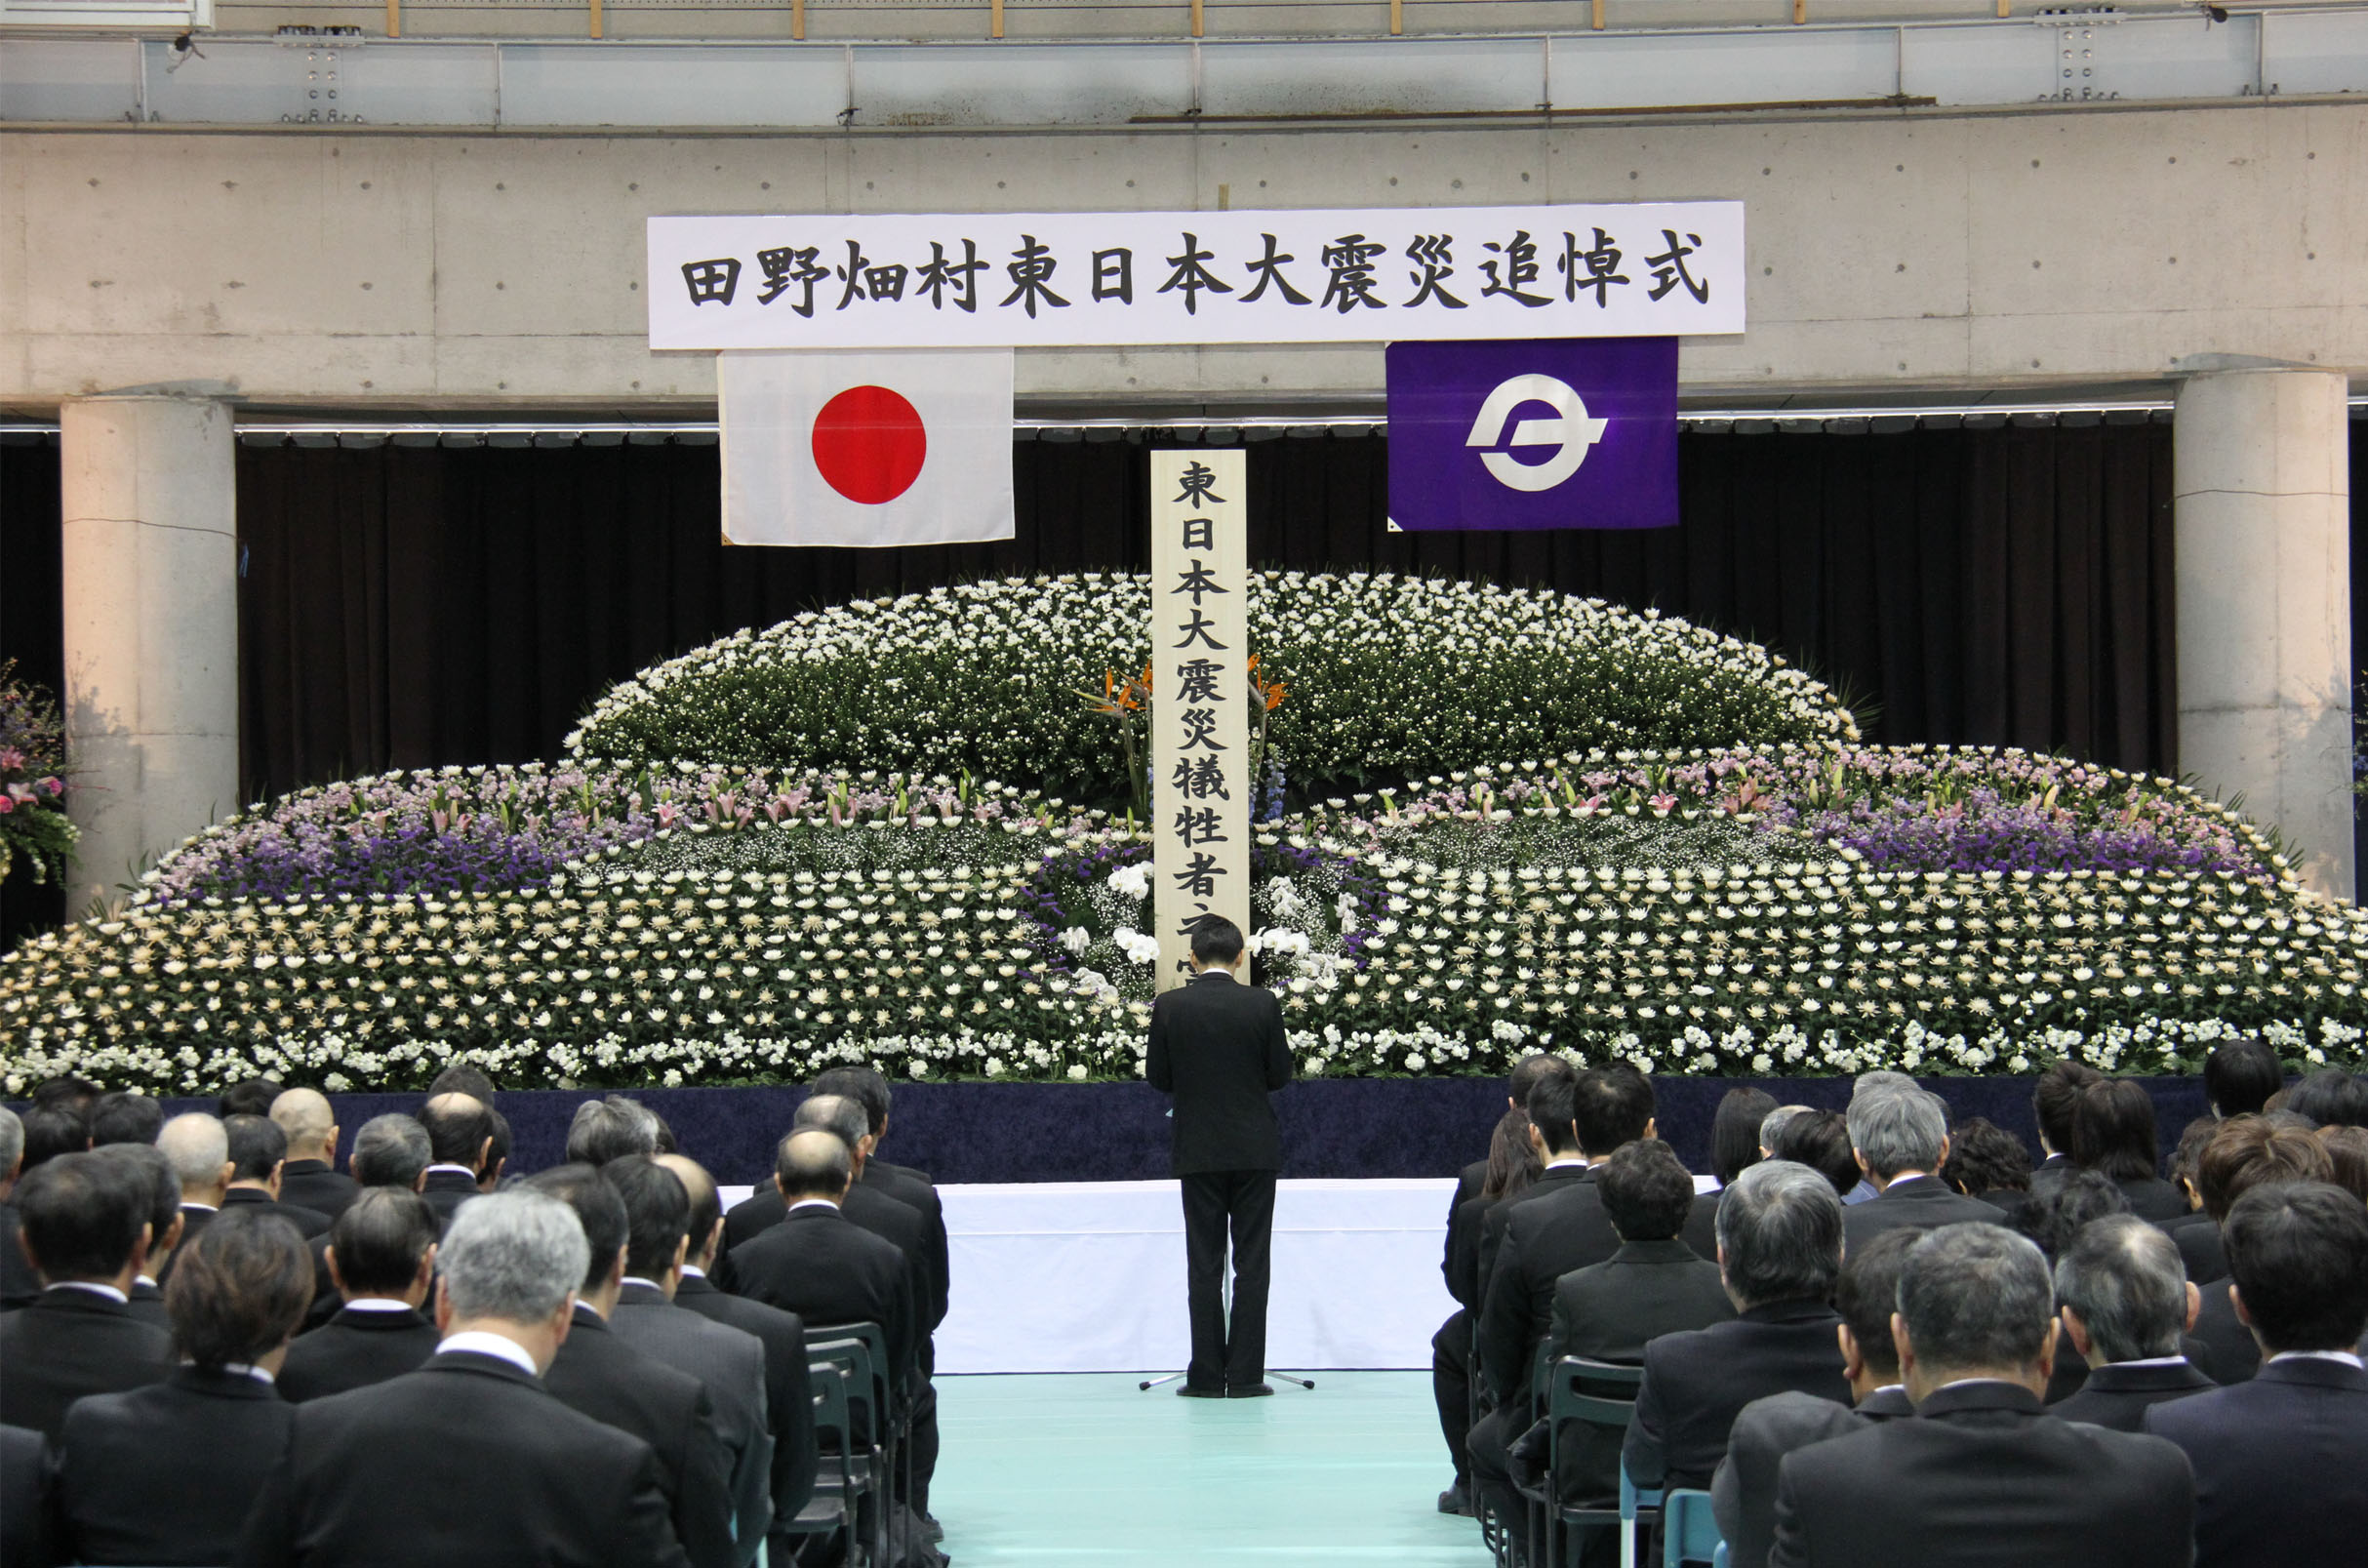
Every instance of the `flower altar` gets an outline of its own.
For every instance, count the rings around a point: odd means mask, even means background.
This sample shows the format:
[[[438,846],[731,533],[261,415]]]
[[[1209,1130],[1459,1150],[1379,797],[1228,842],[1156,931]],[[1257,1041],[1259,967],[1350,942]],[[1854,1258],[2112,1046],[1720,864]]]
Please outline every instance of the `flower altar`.
[[[1531,1048],[1699,1073],[2020,1072],[2066,1054],[2119,1071],[2183,1071],[2226,1034],[2259,1033],[2298,1066],[2360,1059],[2368,918],[2301,889],[2272,836],[2181,784],[2010,750],[1867,746],[1835,694],[1762,649],[1667,618],[1545,593],[1392,576],[1264,575],[1250,613],[1266,719],[1253,905],[1259,976],[1276,989],[1307,1075],[1494,1074]],[[557,762],[381,775],[261,802],[180,846],[118,912],[24,943],[0,964],[0,1082],[10,1093],[69,1067],[114,1084],[181,1094],[261,1071],[336,1090],[417,1086],[463,1057],[514,1086],[773,1083],[861,1060],[905,1078],[1098,1079],[1138,1076],[1151,990],[1149,846],[1138,815],[1139,705],[1118,700],[1146,653],[1144,580],[1094,575],[987,583],[836,608],[730,637],[624,681],[598,700]]]

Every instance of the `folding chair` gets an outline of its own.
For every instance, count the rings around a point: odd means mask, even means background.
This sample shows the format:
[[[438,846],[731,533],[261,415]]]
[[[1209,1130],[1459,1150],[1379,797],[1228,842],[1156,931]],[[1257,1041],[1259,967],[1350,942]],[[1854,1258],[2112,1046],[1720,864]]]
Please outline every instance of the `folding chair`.
[[[1574,1423],[1625,1435],[1643,1370],[1639,1367],[1566,1356],[1550,1370],[1546,1404],[1549,1424],[1549,1456],[1546,1545],[1548,1561],[1561,1564],[1560,1527],[1620,1527],[1624,1568],[1635,1568],[1634,1538],[1639,1509],[1659,1505],[1659,1493],[1636,1494],[1622,1470],[1617,1508],[1567,1502],[1551,1491],[1560,1467],[1564,1427]]]
[[[853,1420],[848,1394],[849,1376],[844,1363],[826,1360],[810,1364],[816,1430],[824,1450],[814,1493],[792,1520],[776,1519],[770,1535],[779,1538],[806,1537],[847,1531],[851,1563],[858,1557],[857,1523],[859,1519],[857,1474],[853,1446]],[[788,1568],[788,1564],[771,1564],[768,1547],[768,1568]]]
[[[874,1565],[888,1562],[888,1515],[895,1503],[883,1438],[889,1425],[884,1370],[876,1363],[865,1341],[835,1327],[820,1331],[839,1337],[808,1341],[808,1355],[838,1370],[849,1421],[844,1430],[847,1455],[843,1476],[855,1512],[849,1516],[850,1560],[858,1556],[862,1498],[872,1498],[871,1548],[865,1555]],[[818,1480],[818,1490],[830,1481],[827,1463]],[[870,1434],[867,1441],[859,1441],[854,1433],[859,1426]]]
[[[1662,1500],[1663,1568],[1678,1568],[1687,1563],[1709,1565],[1715,1568],[1722,1556],[1724,1544],[1720,1539],[1709,1493],[1699,1489],[1666,1490]]]

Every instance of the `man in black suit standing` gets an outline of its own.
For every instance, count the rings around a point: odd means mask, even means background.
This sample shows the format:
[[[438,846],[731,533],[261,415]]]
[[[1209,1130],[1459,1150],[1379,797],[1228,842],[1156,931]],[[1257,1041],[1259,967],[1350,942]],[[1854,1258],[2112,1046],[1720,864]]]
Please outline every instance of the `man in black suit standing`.
[[[289,1448],[250,1513],[235,1561],[244,1568],[516,1568],[522,1564],[645,1563],[652,1568],[686,1568],[668,1517],[657,1457],[648,1443],[574,1411],[547,1393],[540,1378],[572,1332],[575,1289],[588,1269],[589,1249],[582,1227],[565,1206],[541,1193],[521,1190],[490,1195],[456,1217],[445,1240],[435,1316],[446,1338],[426,1366],[386,1383],[299,1406]]]
[[[1915,1413],[1905,1389],[1891,1326],[1904,1259],[1923,1232],[1894,1229],[1845,1257],[1834,1302],[1842,1319],[1836,1331],[1854,1406],[1847,1409],[1824,1397],[1789,1390],[1754,1400],[1738,1414],[1711,1484],[1714,1513],[1735,1568],[1765,1568],[1774,1540],[1776,1501],[1781,1464],[1787,1454],[1879,1422],[1910,1417]]]
[[[1780,1466],[1773,1568],[1856,1568],[1874,1563],[1912,1563],[1921,1568],[2012,1564],[2019,1568],[2186,1568],[2193,1551],[2194,1487],[2181,1454],[2158,1439],[2063,1422],[2041,1408],[2057,1330],[2046,1260],[2032,1243],[1993,1224],[1967,1222],[1925,1233],[1908,1251],[1902,1270],[1895,1329],[1906,1387],[1918,1413],[1796,1451]]]
[[[2355,1561],[2368,1533],[2368,1379],[2359,1350],[2368,1323],[2368,1212],[2357,1197],[2330,1184],[2299,1183],[2257,1186],[2235,1201],[2224,1227],[2234,1307],[2258,1340],[2265,1359],[2252,1381],[2147,1410],[2144,1428],[2177,1443],[2192,1463],[2197,1498],[2195,1536],[2197,1568],[2245,1568]]]
[[[1749,1167],[1722,1192],[1717,1221],[1718,1266],[1738,1317],[1706,1328],[1661,1336],[1643,1348],[1643,1375],[1622,1453],[1625,1470],[1637,1487],[1701,1488],[1708,1487],[1738,1412],[1752,1400],[1792,1389],[1842,1403],[1850,1398],[1836,1330],[1841,1320],[1829,1306],[1842,1261],[1843,1207],[1830,1183],[1811,1168],[1781,1159]]]
[[[193,1112],[172,1117],[161,1129],[155,1145],[171,1163],[181,1186],[183,1223],[179,1246],[186,1246],[210,1223],[222,1204],[233,1174],[226,1134],[221,1120],[207,1113]],[[175,1253],[159,1253],[148,1271],[160,1285],[168,1280]]]
[[[343,1303],[326,1322],[293,1343],[279,1377],[281,1397],[296,1404],[385,1382],[421,1367],[435,1351],[440,1336],[423,1313],[435,1273],[439,1226],[432,1211],[417,1193],[404,1188],[369,1187],[340,1215],[328,1235],[327,1269]]]
[[[1979,1199],[1954,1192],[1938,1175],[1948,1151],[1947,1111],[1940,1099],[1920,1087],[1872,1089],[1854,1098],[1846,1117],[1856,1158],[1877,1195],[1848,1209],[1845,1222],[1847,1241],[1853,1248],[1891,1228],[1930,1229],[1960,1222],[1995,1223],[2000,1211]]]
[[[222,1205],[225,1209],[248,1208],[289,1219],[307,1239],[327,1234],[331,1223],[317,1211],[281,1202],[280,1193],[287,1145],[284,1131],[267,1117],[237,1113],[224,1119],[223,1126],[233,1175],[225,1190]]]
[[[2157,1226],[2133,1215],[2114,1215],[2089,1222],[2076,1232],[2056,1263],[2054,1281],[2065,1337],[2090,1369],[2079,1390],[2050,1408],[2058,1418],[2134,1432],[2143,1430],[2144,1411],[2152,1405],[2187,1397],[2216,1386],[2181,1352],[2181,1335],[2194,1323],[2200,1301],[2197,1287],[2186,1280],[2177,1244]]]
[[[418,1121],[428,1137],[432,1156],[421,1190],[442,1223],[448,1224],[459,1209],[481,1194],[480,1180],[491,1161],[494,1130],[491,1108],[485,1103],[462,1093],[434,1094],[423,1104]]]
[[[273,1103],[269,1117],[285,1134],[287,1150],[281,1181],[280,1202],[312,1210],[333,1222],[361,1190],[357,1180],[333,1168],[340,1135],[333,1109],[325,1096],[310,1088],[286,1089]]]
[[[1223,916],[1202,916],[1192,927],[1193,979],[1156,998],[1149,1023],[1146,1075],[1153,1088],[1173,1096],[1173,1171],[1181,1183],[1185,1239],[1191,1352],[1180,1394],[1190,1397],[1247,1397],[1272,1393],[1264,1379],[1265,1324],[1274,1200],[1281,1156],[1279,1130],[1268,1096],[1291,1081],[1293,1067],[1278,1002],[1271,992],[1242,984],[1248,958],[1242,931]],[[1233,1272],[1229,1311],[1224,1291],[1228,1231]]]
[[[731,1253],[736,1293],[798,1315],[811,1339],[828,1337],[821,1332],[826,1326],[870,1322],[881,1327],[888,1356],[890,1385],[901,1393],[911,1388],[916,1377],[917,1312],[908,1259],[894,1244],[852,1224],[839,1207],[853,1182],[853,1152],[832,1133],[813,1128],[788,1135],[777,1150],[776,1182],[787,1206],[783,1220]]]
[[[768,1415],[775,1442],[773,1492],[776,1520],[792,1519],[811,1498],[820,1462],[813,1417],[813,1395],[804,1323],[795,1313],[718,1290],[708,1277],[723,1236],[723,1217],[715,1185],[705,1169],[681,1154],[662,1154],[655,1158],[683,1184],[689,1203],[689,1242],[673,1300],[678,1307],[755,1336],[764,1347]],[[786,1563],[794,1553],[794,1544],[785,1536],[775,1540],[771,1559]]]
[[[734,1533],[733,1463],[701,1380],[651,1358],[608,1328],[621,1290],[630,1229],[617,1190],[588,1166],[565,1165],[537,1174],[522,1186],[557,1199],[573,1210],[587,1239],[589,1264],[578,1291],[570,1332],[542,1376],[548,1391],[573,1409],[640,1438],[655,1449],[677,1538],[694,1568],[740,1568]]]
[[[132,1316],[127,1307],[129,1289],[145,1260],[153,1196],[128,1165],[97,1152],[56,1155],[20,1180],[15,1195],[20,1222],[19,1243],[45,1287],[30,1305],[0,1319],[0,1424],[34,1429],[55,1440],[69,1405],[87,1394],[126,1390],[159,1382],[169,1374],[173,1362],[171,1335]]]

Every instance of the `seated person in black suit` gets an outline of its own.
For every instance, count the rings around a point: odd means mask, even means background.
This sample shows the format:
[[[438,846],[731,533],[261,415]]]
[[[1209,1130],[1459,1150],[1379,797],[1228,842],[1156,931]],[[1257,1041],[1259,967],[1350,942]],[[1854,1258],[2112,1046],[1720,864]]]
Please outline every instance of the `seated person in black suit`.
[[[1855,1075],[1848,1111],[1855,1111],[1861,1100],[1872,1095],[1902,1091],[1916,1091],[1921,1087],[1912,1074],[1885,1069],[1875,1069]],[[1880,1185],[1870,1179],[1862,1171],[1859,1180],[1843,1196],[1845,1207],[1854,1206],[1871,1200],[1880,1189]]]
[[[28,1172],[60,1154],[87,1151],[93,1146],[90,1125],[91,1104],[61,1099],[47,1103],[37,1101],[27,1106],[22,1118],[21,1171]]]
[[[1984,1202],[1952,1191],[1938,1176],[1949,1153],[1947,1111],[1939,1097],[1914,1087],[1864,1091],[1855,1098],[1846,1116],[1855,1157],[1876,1194],[1850,1208],[1845,1221],[1848,1243],[1857,1246],[1891,1228],[1928,1229],[1962,1221],[1996,1222],[2000,1211]]]
[[[587,1166],[564,1165],[537,1174],[522,1186],[559,1199],[573,1210],[586,1236],[590,1259],[575,1304],[573,1327],[543,1375],[546,1388],[566,1405],[647,1441],[657,1453],[677,1537],[694,1568],[740,1568],[734,1535],[733,1465],[702,1382],[639,1350],[607,1327],[622,1289],[629,1238],[627,1214],[616,1188]]]
[[[226,1132],[221,1119],[198,1111],[171,1117],[159,1132],[156,1146],[171,1163],[181,1184],[183,1221],[181,1243],[170,1253],[160,1253],[148,1272],[161,1284],[168,1281],[175,1254],[189,1244],[221,1209],[233,1174]]]
[[[2147,1406],[2192,1395],[2216,1386],[2181,1350],[2182,1334],[2192,1325],[2201,1300],[2196,1287],[2185,1279],[2176,1246],[2159,1228],[2130,1214],[2097,1220],[2081,1228],[2058,1257],[2054,1276],[2065,1339],[2090,1370],[2080,1390],[2049,1409],[2061,1419],[2138,1432]]]
[[[2031,1168],[2028,1152],[2021,1141],[1985,1117],[1969,1117],[1956,1124],[1950,1132],[1950,1150],[1940,1174],[1951,1190],[1986,1201],[2010,1217],[2027,1201]]]
[[[2031,1242],[1992,1224],[1959,1224],[1924,1234],[1906,1256],[1898,1290],[1897,1345],[1914,1418],[1889,1421],[1787,1454],[1780,1466],[1772,1568],[1832,1568],[1890,1562],[1931,1568],[1996,1564],[2027,1568],[2182,1568],[2190,1558],[2195,1491],[2180,1453],[2158,1439],[2067,1423],[2046,1413],[2040,1403],[2057,1326],[2046,1261]]]
[[[2102,1079],[2103,1074],[2085,1064],[2065,1059],[2049,1065],[2040,1075],[2034,1087],[2031,1103],[2043,1158],[2034,1172],[2030,1190],[2034,1199],[2042,1197],[2072,1169],[2073,1122],[2079,1094],[2088,1085]]]
[[[1644,1371],[1622,1455],[1626,1473],[1640,1487],[1704,1488],[1709,1484],[1737,1413],[1752,1400],[1791,1389],[1845,1403],[1850,1396],[1835,1330],[1841,1320],[1829,1306],[1841,1266],[1844,1208],[1824,1176],[1790,1161],[1770,1161],[1750,1168],[1722,1195],[1718,1216],[1719,1266],[1738,1318],[1706,1328],[1663,1336],[1644,1347]]]
[[[826,1327],[870,1322],[882,1328],[891,1388],[909,1389],[916,1376],[917,1308],[912,1299],[911,1269],[904,1254],[892,1243],[850,1223],[839,1206],[853,1181],[853,1152],[832,1133],[812,1129],[789,1134],[777,1150],[776,1184],[786,1203],[784,1219],[732,1252],[736,1293],[799,1315],[811,1340],[826,1339]]]
[[[651,1155],[659,1151],[660,1120],[652,1110],[625,1096],[613,1095],[580,1104],[574,1113],[566,1143],[566,1162],[604,1167],[615,1160],[633,1154]]]
[[[112,1091],[99,1097],[92,1105],[90,1116],[91,1147],[124,1145],[153,1146],[165,1120],[162,1107],[154,1099],[134,1091]]]
[[[2184,1130],[2168,1165],[2168,1180],[2180,1192],[2187,1211],[2160,1225],[2178,1247],[2187,1279],[2201,1288],[2226,1278],[2226,1260],[2221,1248],[2217,1220],[2204,1211],[2201,1194],[2199,1169],[2202,1151],[2225,1123],[2215,1117],[2196,1117]]]
[[[260,1076],[228,1086],[218,1100],[217,1115],[225,1121],[235,1115],[267,1116],[271,1106],[285,1089],[277,1079]]]
[[[1455,1472],[1454,1483],[1436,1501],[1440,1512],[1469,1515],[1472,1510],[1467,1437],[1472,1421],[1470,1352],[1480,1286],[1478,1271],[1479,1231],[1490,1207],[1526,1191],[1543,1167],[1530,1136],[1526,1112],[1512,1108],[1500,1117],[1480,1186],[1452,1213],[1442,1266],[1451,1297],[1460,1305],[1433,1335],[1432,1378],[1434,1401]]]
[[[2198,1159],[2198,1184],[2206,1214],[2222,1228],[2225,1253],[2225,1223],[2235,1202],[2255,1187],[2300,1182],[2331,1182],[2333,1161],[2311,1133],[2275,1115],[2239,1116],[2224,1123]],[[2235,1311],[2226,1277],[2205,1288],[2193,1335],[2208,1348],[2210,1375],[2224,1387],[2251,1379],[2260,1363],[2259,1342]]]
[[[292,1442],[251,1514],[234,1561],[244,1568],[518,1568],[525,1564],[626,1563],[684,1568],[685,1559],[668,1520],[657,1457],[648,1443],[570,1409],[547,1393],[540,1379],[572,1330],[575,1290],[587,1271],[589,1248],[582,1226],[564,1205],[538,1192],[515,1190],[484,1197],[456,1215],[443,1246],[435,1317],[445,1337],[437,1354],[420,1371],[295,1409]]]
[[[41,1284],[17,1244],[18,1218],[11,1196],[21,1170],[24,1131],[20,1117],[5,1106],[0,1106],[0,1312],[11,1311],[26,1304],[39,1294]]]
[[[491,1165],[494,1131],[491,1107],[486,1102],[459,1093],[432,1094],[423,1105],[417,1120],[428,1136],[432,1156],[421,1190],[441,1221],[448,1224],[458,1209],[481,1194],[480,1180]]]
[[[0,1425],[0,1562],[15,1568],[54,1568],[60,1560],[51,1518],[46,1444],[38,1431]]]
[[[2355,1126],[2368,1125],[2368,1080],[2337,1067],[2321,1067],[2305,1076],[2290,1092],[2285,1108],[2319,1126],[2345,1125]]]
[[[327,1233],[329,1219],[315,1211],[279,1200],[287,1146],[285,1132],[267,1117],[241,1114],[228,1117],[222,1123],[233,1174],[223,1196],[223,1209],[250,1208],[277,1215],[290,1221],[307,1238]]]
[[[2197,1497],[2195,1539],[2197,1568],[2245,1568],[2355,1561],[2368,1536],[2368,1379],[2359,1352],[2368,1325],[2368,1208],[2343,1189],[2319,1182],[2259,1186],[2234,1202],[2224,1229],[2235,1307],[2266,1356],[2252,1381],[2147,1410],[2144,1428],[2179,1444],[2192,1464]]]
[[[423,1313],[434,1281],[439,1228],[432,1211],[418,1193],[401,1187],[368,1187],[339,1216],[327,1238],[326,1266],[342,1303],[334,1315],[292,1345],[277,1385],[283,1398],[294,1404],[384,1382],[418,1368],[434,1353],[440,1335]]]
[[[155,1260],[169,1254],[179,1246],[185,1223],[181,1208],[181,1188],[169,1161],[153,1145],[110,1144],[92,1150],[126,1167],[127,1179],[137,1186],[144,1183],[151,1195],[148,1213],[151,1241],[143,1270],[133,1282],[127,1305],[134,1317],[169,1332],[172,1326],[159,1284],[145,1269],[155,1266]]]
[[[484,1168],[480,1171],[478,1186],[481,1194],[499,1190],[503,1183],[507,1161],[513,1149],[513,1135],[511,1127],[503,1113],[497,1107],[488,1106],[487,1115],[491,1131],[487,1146]]]
[[[1626,1365],[1641,1365],[1646,1344],[1664,1334],[1704,1328],[1735,1318],[1718,1266],[1700,1258],[1678,1235],[1694,1206],[1694,1181],[1667,1145],[1656,1139],[1624,1145],[1598,1169],[1596,1185],[1604,1207],[1622,1244],[1609,1260],[1562,1274],[1556,1285],[1546,1349],[1549,1362],[1569,1355]],[[1558,1494],[1572,1501],[1610,1499],[1617,1495],[1621,1443],[1620,1434],[1585,1426],[1561,1433],[1562,1468],[1555,1479]]]
[[[679,1179],[689,1199],[689,1240],[673,1300],[678,1307],[755,1336],[765,1350],[766,1410],[775,1441],[773,1495],[776,1520],[792,1519],[811,1498],[820,1459],[813,1418],[813,1394],[804,1324],[797,1314],[718,1290],[708,1277],[725,1230],[716,1186],[704,1168],[681,1154],[661,1154],[655,1159]],[[773,1545],[772,1560],[786,1563],[796,1548],[783,1536]]]
[[[2157,1176],[2158,1143],[2156,1119],[2151,1097],[2136,1079],[2109,1076],[2083,1088],[2074,1106],[2072,1161],[2077,1169],[2098,1171],[2117,1183],[2130,1200],[2132,1211],[2144,1220],[2160,1223],[2174,1220],[2187,1211],[2183,1193]]]
[[[286,1162],[282,1170],[280,1201],[318,1213],[333,1222],[355,1197],[360,1188],[355,1179],[333,1168],[340,1136],[333,1109],[325,1096],[307,1087],[286,1090],[274,1101],[269,1115],[286,1137]]]
[[[313,1278],[308,1253],[294,1226],[276,1214],[230,1210],[207,1227],[177,1267],[166,1299],[181,1362],[162,1384],[81,1399],[67,1413],[57,1450],[53,1495],[64,1542],[83,1564],[219,1565],[232,1559],[246,1514],[286,1449],[295,1412],[275,1394],[273,1380],[312,1294]]]
[[[1734,1568],[1764,1568],[1774,1541],[1776,1496],[1781,1463],[1787,1454],[1877,1422],[1914,1415],[1904,1387],[1891,1326],[1904,1258],[1924,1232],[1902,1228],[1885,1233],[1845,1257],[1834,1301],[1842,1318],[1836,1332],[1853,1402],[1851,1409],[1810,1394],[1787,1391],[1752,1401],[1738,1414],[1711,1484],[1714,1511]]]
[[[44,1286],[39,1295],[23,1308],[0,1317],[0,1424],[36,1429],[55,1439],[71,1403],[90,1394],[127,1390],[162,1381],[172,1366],[172,1336],[134,1317],[127,1307],[130,1288],[145,1261],[154,1194],[133,1165],[101,1152],[56,1155],[20,1180],[14,1193],[20,1224],[18,1244]]]
[[[1838,1195],[1846,1197],[1866,1181],[1853,1151],[1846,1115],[1842,1112],[1802,1107],[1779,1123],[1770,1141],[1771,1157],[1807,1165],[1826,1177]]]
[[[2204,1090],[2214,1117],[2224,1120],[2263,1111],[2270,1098],[2284,1087],[2284,1071],[2273,1050],[2259,1039],[2247,1037],[2226,1040],[2215,1046],[2207,1057],[2202,1072]]]

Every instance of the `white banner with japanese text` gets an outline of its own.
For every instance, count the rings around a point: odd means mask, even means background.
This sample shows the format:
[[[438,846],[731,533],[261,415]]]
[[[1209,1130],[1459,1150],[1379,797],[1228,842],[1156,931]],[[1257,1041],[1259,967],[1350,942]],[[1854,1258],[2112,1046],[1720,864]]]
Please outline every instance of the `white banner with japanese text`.
[[[1745,330],[1744,203],[1706,202],[1450,208],[1137,213],[652,217],[648,221],[648,292],[652,349],[955,347],[1578,338],[1734,334]]]
[[[1160,945],[1157,989],[1164,990],[1189,978],[1189,939],[1193,923],[1205,914],[1223,915],[1250,934],[1251,706],[1255,693],[1247,628],[1247,514],[1244,454],[1235,450],[1151,452],[1151,824],[1154,835],[1154,914]]]

